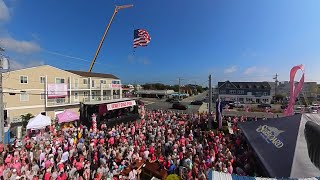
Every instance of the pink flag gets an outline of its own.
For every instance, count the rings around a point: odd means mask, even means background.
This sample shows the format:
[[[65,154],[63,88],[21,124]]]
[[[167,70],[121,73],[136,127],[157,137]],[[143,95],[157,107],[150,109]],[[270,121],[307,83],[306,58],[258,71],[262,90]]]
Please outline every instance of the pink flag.
[[[303,87],[304,81],[304,75],[305,71],[304,70],[304,66],[302,65],[298,65],[300,66],[295,66],[291,69],[290,76],[290,97],[289,101],[288,106],[284,113],[285,116],[289,116],[294,115],[294,108],[295,102],[297,97],[301,91]],[[299,70],[303,71],[302,72],[302,76],[297,86],[295,86],[294,80],[296,73]]]

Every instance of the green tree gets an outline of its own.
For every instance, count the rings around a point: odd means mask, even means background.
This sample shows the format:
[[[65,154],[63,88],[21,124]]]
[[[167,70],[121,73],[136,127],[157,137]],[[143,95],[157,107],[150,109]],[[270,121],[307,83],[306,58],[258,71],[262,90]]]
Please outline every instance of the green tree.
[[[198,93],[202,93],[204,90],[202,86],[197,86],[196,88]]]
[[[172,88],[172,90],[176,91],[174,92],[179,92],[179,85],[173,85]]]
[[[20,116],[22,121],[22,124],[23,128],[27,128],[26,127],[30,119],[34,117],[35,116],[30,113],[26,113],[28,114],[22,115]]]

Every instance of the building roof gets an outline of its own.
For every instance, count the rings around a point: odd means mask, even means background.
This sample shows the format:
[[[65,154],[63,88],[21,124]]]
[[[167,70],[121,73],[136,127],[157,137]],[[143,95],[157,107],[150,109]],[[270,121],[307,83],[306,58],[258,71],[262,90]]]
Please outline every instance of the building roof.
[[[83,77],[97,77],[106,78],[115,79],[119,79],[119,78],[111,74],[98,73],[88,72],[82,71],[70,70],[66,70],[66,71],[79,75]]]
[[[236,88],[243,89],[271,89],[271,87],[269,83],[267,82],[233,82],[228,81],[224,82],[218,82],[218,87],[221,88],[224,84],[229,83],[236,87]]]

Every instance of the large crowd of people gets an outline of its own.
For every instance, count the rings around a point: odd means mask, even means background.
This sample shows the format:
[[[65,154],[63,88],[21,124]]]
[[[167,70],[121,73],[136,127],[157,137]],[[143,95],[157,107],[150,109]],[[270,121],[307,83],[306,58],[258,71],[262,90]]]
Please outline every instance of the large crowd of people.
[[[226,121],[231,121],[233,125],[233,133],[229,134],[222,131],[207,131],[202,125],[207,123],[208,118],[207,114],[181,114],[169,111],[155,110],[146,112],[145,118],[126,124],[120,124],[110,128],[102,124],[96,133],[91,127],[80,126],[62,130],[52,126],[49,131],[44,131],[34,137],[27,136],[21,141],[17,141],[13,144],[1,149],[0,164],[0,179],[11,180],[19,179],[34,180],[42,179],[47,180],[64,180],[69,179],[80,180],[123,179],[134,180],[140,178],[141,169],[132,166],[137,161],[149,162],[157,164],[155,171],[164,170],[169,174],[178,174],[182,179],[193,180],[202,180],[207,179],[209,170],[252,176],[257,175],[256,163],[252,152],[237,127],[237,122],[246,120],[243,118],[225,118]],[[129,168],[128,174],[123,173]]]

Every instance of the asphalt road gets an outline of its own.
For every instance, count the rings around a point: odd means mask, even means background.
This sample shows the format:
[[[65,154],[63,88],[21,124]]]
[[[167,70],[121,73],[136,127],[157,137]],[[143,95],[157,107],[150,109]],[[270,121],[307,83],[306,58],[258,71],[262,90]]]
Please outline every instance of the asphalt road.
[[[188,98],[182,100],[181,104],[183,104],[187,106],[189,108],[186,110],[178,110],[172,109],[172,103],[164,101],[167,99],[146,98],[143,98],[142,100],[145,104],[147,109],[151,109],[149,110],[155,109],[170,110],[178,112],[191,113],[195,113],[199,111],[200,105],[190,105],[191,101],[196,100],[200,100],[206,97],[206,92],[203,93],[195,96],[192,96]]]

